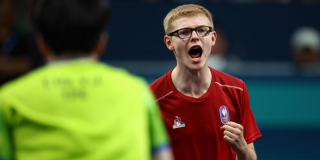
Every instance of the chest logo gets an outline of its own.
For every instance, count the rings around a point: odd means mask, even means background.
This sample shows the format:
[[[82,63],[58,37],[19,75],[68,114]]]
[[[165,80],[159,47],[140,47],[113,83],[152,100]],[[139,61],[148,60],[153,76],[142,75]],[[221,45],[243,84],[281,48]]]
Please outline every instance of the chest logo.
[[[185,124],[182,122],[180,117],[176,116],[176,119],[174,121],[173,129],[184,127],[185,127]]]
[[[230,121],[228,108],[227,107],[223,105],[224,106],[221,106],[219,110],[220,112],[221,123],[222,122],[224,124],[228,123]]]

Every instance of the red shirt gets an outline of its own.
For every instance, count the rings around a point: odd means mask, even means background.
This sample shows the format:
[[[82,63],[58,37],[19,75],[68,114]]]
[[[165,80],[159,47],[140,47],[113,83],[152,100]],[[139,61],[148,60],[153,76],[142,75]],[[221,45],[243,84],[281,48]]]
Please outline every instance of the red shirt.
[[[248,144],[262,136],[259,130],[250,107],[249,97],[246,85],[243,81],[227,74],[209,67],[212,74],[212,79],[211,84],[207,92],[199,98],[195,98],[187,96],[179,92],[174,86],[171,79],[172,70],[155,81],[149,86],[153,91],[160,106],[162,115],[171,139],[171,143],[176,160],[234,160],[237,154],[232,150],[227,142],[223,138],[223,130],[220,129],[224,122],[229,120],[241,124],[244,128],[244,137]]]

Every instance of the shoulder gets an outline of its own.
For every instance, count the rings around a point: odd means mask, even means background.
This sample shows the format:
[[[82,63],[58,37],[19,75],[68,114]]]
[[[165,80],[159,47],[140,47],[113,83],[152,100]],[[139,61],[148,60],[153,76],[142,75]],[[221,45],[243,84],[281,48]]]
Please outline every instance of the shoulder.
[[[143,83],[145,86],[146,88],[147,84],[144,78],[137,75],[131,73],[125,69],[123,68],[110,65],[104,62],[95,62],[94,65],[90,65],[91,68],[87,70],[89,71],[84,74],[91,75],[98,75],[102,77],[105,81],[105,83],[113,83],[113,85],[120,85],[139,84]]]
[[[148,85],[145,79],[144,78],[137,75],[131,73],[125,69],[112,66],[102,63],[101,69],[103,69],[99,71],[99,73],[103,73],[102,81],[106,84],[102,86],[110,88],[103,92],[110,92],[110,90],[113,94],[117,94],[118,96],[122,96],[131,99],[144,99],[147,97],[152,97],[153,95],[147,87]]]
[[[168,72],[164,75],[155,80],[154,82],[149,85],[150,88],[154,93],[157,99],[161,97],[171,91],[170,85],[168,79],[170,79],[170,75],[171,71]]]
[[[0,87],[0,95],[2,95],[5,93],[21,93],[26,91],[26,88],[32,88],[33,85],[38,83],[39,82],[34,80],[42,74],[40,73],[46,73],[43,71],[45,67],[40,67],[40,68],[33,70],[19,77],[4,84]]]
[[[137,75],[131,73],[125,69],[112,66],[106,65],[105,66],[106,71],[105,74],[106,78],[105,79],[111,83],[116,84],[114,85],[119,84],[123,86],[136,85],[141,86],[141,84],[144,88],[147,87],[147,83],[144,78],[141,77]],[[128,89],[130,89],[129,87]]]
[[[149,86],[152,90],[156,90],[160,87],[167,83],[167,75],[168,73],[160,77],[150,84]]]
[[[219,85],[222,86],[229,86],[238,88],[243,90],[245,86],[245,83],[240,79],[223,72],[216,70],[210,67],[209,67],[211,71],[213,74],[214,83]]]

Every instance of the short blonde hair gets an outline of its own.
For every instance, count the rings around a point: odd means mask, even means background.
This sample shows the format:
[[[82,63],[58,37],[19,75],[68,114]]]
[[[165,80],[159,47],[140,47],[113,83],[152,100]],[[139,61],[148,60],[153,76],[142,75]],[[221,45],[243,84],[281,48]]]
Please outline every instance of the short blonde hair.
[[[189,17],[194,16],[199,14],[203,14],[204,15],[208,18],[211,23],[211,24],[213,28],[213,25],[212,14],[205,8],[199,5],[193,4],[184,4],[186,5],[182,5],[175,8],[168,13],[164,19],[163,24],[166,36],[167,35],[173,31],[171,31],[173,27],[171,23],[177,19],[184,17]]]

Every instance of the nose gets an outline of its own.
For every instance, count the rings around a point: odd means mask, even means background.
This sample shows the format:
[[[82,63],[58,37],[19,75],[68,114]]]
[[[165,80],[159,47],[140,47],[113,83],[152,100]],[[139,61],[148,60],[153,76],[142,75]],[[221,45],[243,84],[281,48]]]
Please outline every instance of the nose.
[[[199,40],[199,36],[197,34],[195,30],[191,31],[191,41],[195,41]]]

